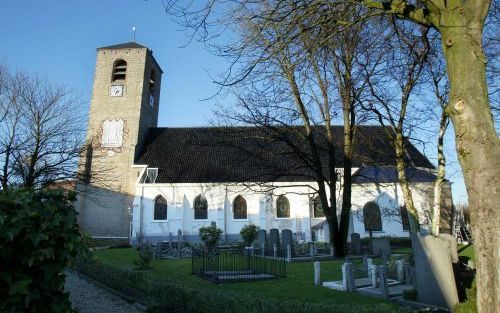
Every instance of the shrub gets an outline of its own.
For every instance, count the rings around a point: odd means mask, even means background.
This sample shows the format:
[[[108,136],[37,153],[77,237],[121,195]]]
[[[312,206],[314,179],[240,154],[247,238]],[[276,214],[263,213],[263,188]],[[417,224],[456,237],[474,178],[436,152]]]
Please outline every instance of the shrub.
[[[251,246],[253,242],[257,239],[259,227],[256,226],[256,225],[251,224],[247,225],[246,225],[241,229],[240,234],[244,241],[246,246]]]
[[[412,301],[416,301],[417,299],[417,291],[414,289],[403,290],[403,298],[406,300]]]
[[[19,189],[0,192],[0,262],[1,266],[0,279],[0,312],[72,312],[67,292],[63,291],[65,278],[63,271],[70,260],[82,251],[82,240],[77,223],[77,214],[73,207],[72,202],[76,199],[73,193],[66,195],[59,191],[41,191],[23,190]]]
[[[151,265],[150,264],[154,256],[154,251],[153,247],[149,244],[145,244],[141,245],[139,249],[139,260],[135,261],[135,265],[138,267],[135,269],[141,270],[150,269]]]
[[[207,249],[212,252],[213,251],[217,248],[222,232],[223,231],[215,226],[210,226],[208,227],[202,227],[199,229],[199,233],[201,241],[202,241]]]

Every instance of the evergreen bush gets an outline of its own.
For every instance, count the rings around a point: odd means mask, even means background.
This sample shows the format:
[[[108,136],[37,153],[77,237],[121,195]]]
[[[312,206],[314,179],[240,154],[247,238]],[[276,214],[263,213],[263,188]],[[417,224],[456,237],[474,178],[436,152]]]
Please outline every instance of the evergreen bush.
[[[250,225],[246,225],[240,230],[240,234],[246,246],[251,246],[253,242],[257,239],[259,227],[253,224],[248,224]]]
[[[36,191],[24,189],[0,191],[0,299],[0,312],[72,312],[71,305],[67,294],[64,290],[65,276],[63,272],[70,260],[82,251],[82,240],[77,222],[77,213],[74,209],[72,203],[76,199],[73,193],[66,194],[60,191]]]

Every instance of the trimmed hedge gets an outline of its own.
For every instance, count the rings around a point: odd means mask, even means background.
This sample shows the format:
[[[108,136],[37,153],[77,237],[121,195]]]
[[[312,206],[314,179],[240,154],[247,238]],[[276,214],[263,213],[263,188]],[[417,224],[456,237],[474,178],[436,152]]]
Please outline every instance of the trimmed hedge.
[[[72,205],[75,198],[73,194],[67,195],[60,191],[35,191],[23,189],[0,191],[0,299],[0,312],[72,312],[71,305],[67,294],[64,290],[65,277],[63,272],[69,261],[81,251],[82,241],[77,223],[77,214]]]
[[[224,291],[189,287],[176,282],[150,277],[147,272],[129,270],[108,265],[95,260],[80,260],[74,264],[74,269],[103,284],[116,290],[129,297],[136,299],[149,306],[148,313],[209,313],[214,312],[243,313],[249,312],[278,313],[300,313],[304,312],[319,313],[329,312],[362,313],[394,312],[394,307],[384,303],[371,307],[364,305],[336,305],[325,303],[307,303],[296,301],[272,299],[264,299],[253,296],[244,295],[231,291]],[[407,312],[403,307],[395,312]]]

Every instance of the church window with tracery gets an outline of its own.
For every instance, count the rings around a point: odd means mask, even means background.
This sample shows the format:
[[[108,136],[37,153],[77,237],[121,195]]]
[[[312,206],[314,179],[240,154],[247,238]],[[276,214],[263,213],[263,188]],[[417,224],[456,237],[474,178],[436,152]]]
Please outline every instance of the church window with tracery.
[[[234,199],[233,204],[233,218],[236,219],[247,219],[247,204],[245,199],[241,196],[238,196]]]
[[[166,199],[161,196],[159,196],[155,199],[154,206],[154,220],[167,220],[167,217],[168,207]]]
[[[290,216],[290,206],[289,201],[286,196],[282,195],[280,196],[279,196],[276,202],[277,214],[277,218],[289,218]]]
[[[194,219],[208,219],[208,203],[206,199],[203,195],[200,194],[195,198],[194,203]]]

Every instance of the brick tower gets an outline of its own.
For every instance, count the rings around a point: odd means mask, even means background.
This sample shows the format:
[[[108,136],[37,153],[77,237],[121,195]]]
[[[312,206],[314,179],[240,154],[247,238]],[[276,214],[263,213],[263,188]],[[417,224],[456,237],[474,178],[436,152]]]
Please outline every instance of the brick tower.
[[[129,209],[131,205],[138,173],[133,167],[134,162],[138,155],[141,144],[148,128],[157,126],[160,90],[162,70],[154,58],[150,49],[134,42],[98,48],[92,96],[86,138],[88,147],[80,159],[79,173],[84,183],[78,185],[79,199],[77,206],[80,211],[80,224],[84,231],[95,237],[109,237],[128,238],[130,221]]]

